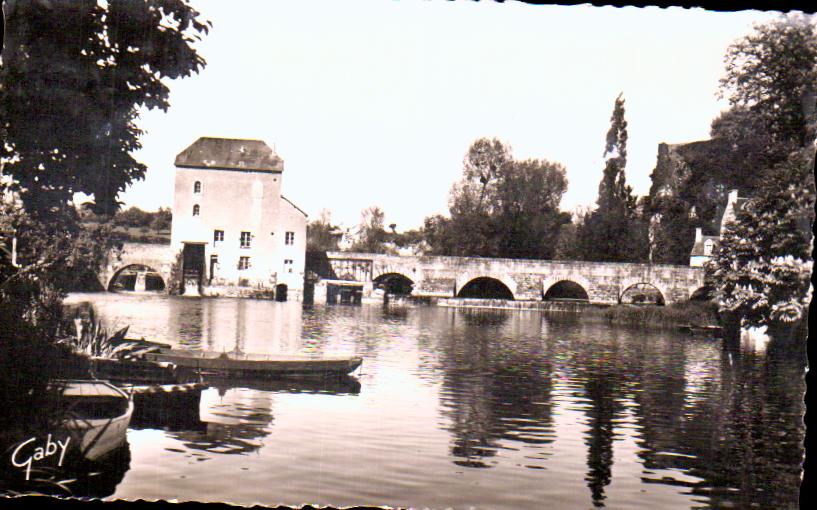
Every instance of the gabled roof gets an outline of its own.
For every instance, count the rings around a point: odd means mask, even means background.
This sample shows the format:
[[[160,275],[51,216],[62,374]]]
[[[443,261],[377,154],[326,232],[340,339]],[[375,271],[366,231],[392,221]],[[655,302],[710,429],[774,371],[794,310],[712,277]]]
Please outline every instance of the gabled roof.
[[[230,139],[224,138],[202,137],[176,156],[175,166],[180,167],[266,172],[283,172],[283,161],[263,140]]]
[[[307,213],[305,212],[296,205],[291,201],[285,197],[286,196],[281,195],[281,198],[288,203],[294,208],[306,217],[308,217]]]
[[[712,240],[716,244],[713,246],[717,247],[720,241],[720,236],[702,236],[700,240],[694,244],[690,254],[690,256],[705,256],[704,245],[707,240]]]

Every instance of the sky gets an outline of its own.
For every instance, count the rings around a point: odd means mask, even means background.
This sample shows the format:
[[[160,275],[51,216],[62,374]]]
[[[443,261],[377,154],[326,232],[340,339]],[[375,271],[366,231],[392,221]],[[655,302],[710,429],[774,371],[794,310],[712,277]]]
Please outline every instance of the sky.
[[[172,205],[174,157],[201,136],[263,139],[284,159],[283,194],[315,219],[326,208],[333,222],[349,227],[359,224],[362,209],[375,205],[385,210],[385,224],[396,223],[398,231],[419,227],[426,216],[446,212],[451,185],[461,177],[463,159],[471,143],[482,137],[496,137],[510,146],[516,159],[537,158],[564,164],[569,185],[562,201],[562,210],[594,205],[602,173],[604,144],[616,96],[623,92],[629,136],[627,178],[637,195],[648,193],[659,142],[685,143],[708,138],[711,120],[729,105],[717,96],[719,79],[724,73],[723,57],[729,44],[751,32],[753,23],[771,20],[779,14],[750,11],[723,13],[697,9],[529,5],[520,3],[369,0],[354,1],[192,0],[194,6],[214,27],[196,47],[208,64],[197,76],[168,82],[171,91],[169,111],[143,111],[138,125],[146,131],[136,158],[149,167],[144,181],[137,182],[120,197],[125,204],[151,210]]]

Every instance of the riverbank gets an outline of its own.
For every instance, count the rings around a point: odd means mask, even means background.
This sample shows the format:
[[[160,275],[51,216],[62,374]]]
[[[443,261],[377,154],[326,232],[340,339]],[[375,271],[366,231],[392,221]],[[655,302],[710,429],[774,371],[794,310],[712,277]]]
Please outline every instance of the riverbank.
[[[432,301],[403,301],[407,302],[429,304],[445,307],[475,309],[536,311],[552,313],[572,313],[579,314],[588,319],[617,325],[667,329],[692,328],[720,328],[717,306],[713,302],[697,301],[687,301],[663,306],[624,304],[609,305],[588,303],[584,301],[518,301],[491,299],[438,298]]]

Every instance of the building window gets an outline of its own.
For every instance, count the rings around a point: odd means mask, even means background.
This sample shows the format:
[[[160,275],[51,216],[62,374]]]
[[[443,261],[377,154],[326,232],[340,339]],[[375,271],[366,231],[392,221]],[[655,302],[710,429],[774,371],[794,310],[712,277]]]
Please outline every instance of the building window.
[[[285,272],[292,273],[293,271],[292,267],[293,263],[293,260],[289,259],[285,259],[284,262],[285,268]]]
[[[193,206],[193,213],[192,211],[193,216],[199,216],[200,214],[200,206],[197,204]]]
[[[202,189],[202,186],[200,181],[196,181],[194,184],[194,194],[200,194]]]
[[[240,270],[244,270],[249,269],[250,265],[250,257],[246,256],[242,256],[239,258],[238,269]]]
[[[240,247],[243,248],[250,248],[251,246],[251,239],[252,237],[250,232],[241,232],[240,241]]]
[[[714,243],[712,240],[707,240],[704,244],[704,255],[707,256],[711,256],[713,251]]]
[[[285,244],[288,245],[293,245],[294,243],[294,239],[295,235],[294,232],[286,232],[285,235]]]
[[[214,234],[213,238],[214,244],[215,246],[215,243],[222,242],[224,239],[224,231],[222,230],[214,230]]]

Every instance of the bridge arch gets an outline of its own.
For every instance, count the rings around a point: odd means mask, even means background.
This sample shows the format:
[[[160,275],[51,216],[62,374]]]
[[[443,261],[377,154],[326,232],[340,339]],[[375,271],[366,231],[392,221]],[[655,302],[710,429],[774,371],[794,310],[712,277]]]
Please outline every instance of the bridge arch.
[[[650,282],[636,282],[622,287],[622,290],[619,296],[619,303],[628,304],[648,304],[665,305],[667,301],[666,292],[661,290],[658,286]]]
[[[542,282],[541,291],[541,296],[543,300],[549,290],[555,285],[563,281],[569,281],[576,284],[582,288],[587,294],[589,302],[597,300],[597,296],[594,295],[594,288],[591,282],[585,277],[580,274],[576,271],[571,271],[567,274],[558,274],[545,275]]]
[[[387,293],[395,295],[410,295],[415,284],[413,279],[400,272],[388,272],[379,275],[373,279],[374,284],[384,289]]]
[[[713,299],[712,293],[713,295],[714,289],[708,285],[704,285],[699,287],[690,289],[689,296],[689,301],[708,301]]]
[[[150,265],[138,262],[131,262],[120,267],[115,270],[105,287],[109,292],[122,291],[165,291],[167,287],[167,283],[161,272]]]
[[[468,279],[464,285],[458,287],[456,297],[463,298],[492,299],[498,299],[515,300],[513,289],[514,285],[509,285],[509,282],[503,281],[505,278],[497,278],[489,276],[476,276],[478,277]]]
[[[550,283],[547,288],[543,283],[542,301],[557,300],[589,301],[590,297],[587,288],[571,279],[563,279]]]

